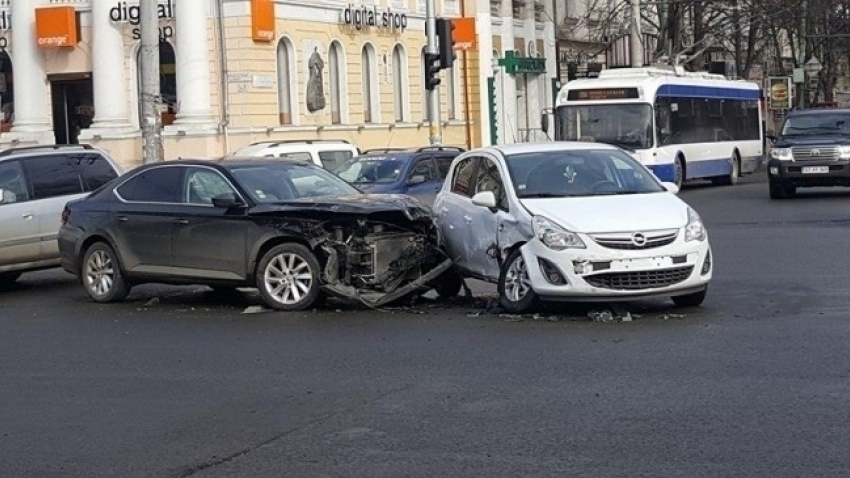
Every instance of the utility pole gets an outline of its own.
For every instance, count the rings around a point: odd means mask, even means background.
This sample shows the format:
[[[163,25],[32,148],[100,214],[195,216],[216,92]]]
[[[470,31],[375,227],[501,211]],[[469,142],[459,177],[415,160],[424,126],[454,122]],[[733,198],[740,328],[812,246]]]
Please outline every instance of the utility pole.
[[[140,0],[141,65],[142,123],[143,151],[143,162],[147,164],[164,160],[160,106],[159,30],[158,0]]]
[[[807,8],[808,0],[802,0],[801,11],[801,18],[799,38],[798,55],[798,68],[804,68],[806,60],[807,34]],[[805,107],[806,87],[806,78],[804,74],[803,82],[799,84],[798,101],[798,105],[801,110]]]
[[[428,106],[429,138],[430,144],[438,146],[442,144],[442,127],[440,117],[440,105],[439,88],[436,84],[432,89],[426,90],[428,94]],[[427,39],[426,50],[427,55],[435,56],[439,55],[437,44],[436,31],[435,0],[426,0],[426,35]],[[451,65],[446,65],[445,69]]]
[[[630,47],[631,67],[636,68],[643,67],[643,59],[644,54],[643,50],[641,28],[640,22],[641,23],[640,0],[630,0],[631,8],[631,30]]]

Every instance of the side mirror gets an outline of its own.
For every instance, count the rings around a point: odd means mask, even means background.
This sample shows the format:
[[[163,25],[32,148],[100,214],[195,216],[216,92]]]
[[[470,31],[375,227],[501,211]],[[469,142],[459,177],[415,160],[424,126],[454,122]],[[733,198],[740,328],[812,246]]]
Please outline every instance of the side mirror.
[[[232,193],[225,193],[212,198],[212,202],[213,206],[217,208],[228,209],[234,207],[240,206],[244,204],[242,200],[236,195]]]
[[[680,190],[678,186],[676,184],[668,182],[662,182],[662,184],[665,188],[668,191],[673,194],[678,194]]]
[[[777,139],[777,136],[771,132],[764,136],[772,143],[775,143]]]
[[[495,195],[492,191],[484,191],[474,195],[472,198],[472,203],[477,206],[484,207],[489,209],[493,209],[497,207],[497,203]]]
[[[5,196],[6,192],[4,189],[0,188],[0,204],[4,204],[6,203]]]
[[[541,114],[541,129],[544,133],[548,134],[549,130],[549,116],[545,112]]]
[[[409,179],[408,184],[409,185],[414,185],[421,184],[427,181],[424,175],[414,175]]]

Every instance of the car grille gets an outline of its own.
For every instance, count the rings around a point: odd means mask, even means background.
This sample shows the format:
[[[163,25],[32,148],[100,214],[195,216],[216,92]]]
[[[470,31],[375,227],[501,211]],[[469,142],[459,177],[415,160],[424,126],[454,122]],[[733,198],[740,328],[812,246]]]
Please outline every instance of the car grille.
[[[689,266],[670,269],[646,271],[607,273],[584,277],[584,280],[594,287],[615,290],[635,290],[661,288],[677,284],[686,280],[692,273],[694,266]]]
[[[655,248],[668,245],[674,242],[678,235],[679,230],[667,230],[663,231],[654,231],[641,234],[645,240],[643,242],[634,240],[636,233],[607,234],[603,236],[592,236],[593,240],[598,244],[606,248],[622,250],[642,250]]]
[[[838,159],[838,148],[833,146],[817,147],[812,147],[809,146],[805,147],[793,147],[791,148],[793,159],[803,161],[810,160],[834,160]]]

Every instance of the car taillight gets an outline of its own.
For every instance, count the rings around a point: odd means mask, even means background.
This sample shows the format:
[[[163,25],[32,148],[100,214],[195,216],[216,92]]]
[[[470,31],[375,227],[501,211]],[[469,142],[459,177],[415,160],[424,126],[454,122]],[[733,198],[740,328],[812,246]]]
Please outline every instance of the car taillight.
[[[66,207],[65,207],[62,212],[61,217],[61,223],[62,225],[66,225],[70,217],[70,210]]]

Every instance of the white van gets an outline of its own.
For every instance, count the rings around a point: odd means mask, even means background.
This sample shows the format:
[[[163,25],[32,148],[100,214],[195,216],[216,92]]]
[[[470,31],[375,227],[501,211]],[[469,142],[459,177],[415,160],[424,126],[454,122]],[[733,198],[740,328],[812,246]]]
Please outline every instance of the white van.
[[[311,162],[328,170],[334,172],[346,164],[348,160],[359,155],[359,150],[346,140],[288,140],[286,141],[266,141],[252,143],[235,151],[231,156],[247,156],[268,157],[299,161]]]

